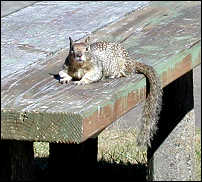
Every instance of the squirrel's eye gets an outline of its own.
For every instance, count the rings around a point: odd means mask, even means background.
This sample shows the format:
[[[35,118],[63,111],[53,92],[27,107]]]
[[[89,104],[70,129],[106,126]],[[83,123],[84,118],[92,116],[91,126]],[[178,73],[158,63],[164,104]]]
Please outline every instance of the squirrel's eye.
[[[86,51],[89,51],[89,49],[90,48],[86,47]]]

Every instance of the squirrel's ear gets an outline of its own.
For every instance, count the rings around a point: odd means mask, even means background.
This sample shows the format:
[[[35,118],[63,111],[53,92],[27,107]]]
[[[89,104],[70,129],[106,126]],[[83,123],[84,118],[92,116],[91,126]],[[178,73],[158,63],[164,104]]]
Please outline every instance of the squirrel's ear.
[[[69,36],[70,44],[70,48],[72,46],[73,42],[72,38],[70,37]]]
[[[85,43],[89,43],[90,41],[90,36],[89,36],[85,39]]]
[[[69,37],[70,43],[70,51],[72,49],[73,41],[71,37]]]

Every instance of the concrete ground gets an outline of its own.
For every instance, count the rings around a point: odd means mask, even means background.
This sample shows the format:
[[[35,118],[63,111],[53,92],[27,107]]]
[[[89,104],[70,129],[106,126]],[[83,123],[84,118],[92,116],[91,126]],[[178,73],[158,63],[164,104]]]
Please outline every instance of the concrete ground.
[[[194,69],[194,104],[195,110],[194,108],[195,114],[196,127],[201,129],[201,63],[199,66]]]
[[[200,65],[194,69],[194,92],[195,112],[196,127],[199,128],[201,128],[201,65]],[[39,1],[1,1],[1,18],[5,17],[22,9],[31,6],[37,2],[41,2]],[[130,115],[129,117],[128,119],[130,119]],[[127,117],[125,118],[127,119]],[[2,45],[2,42],[1,43]]]

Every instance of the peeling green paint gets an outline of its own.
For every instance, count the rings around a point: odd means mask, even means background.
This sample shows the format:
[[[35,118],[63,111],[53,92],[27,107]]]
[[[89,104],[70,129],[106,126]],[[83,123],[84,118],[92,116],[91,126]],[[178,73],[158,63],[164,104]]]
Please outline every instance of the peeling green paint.
[[[101,109],[105,107],[105,106],[109,106],[113,109],[115,105],[115,102],[120,98],[127,98],[130,93],[133,92],[138,92],[138,90],[145,88],[146,84],[146,78],[143,77],[140,81],[136,82],[129,82],[128,84],[123,87],[119,89],[117,89],[116,93],[114,93],[112,98],[109,100],[103,100],[103,102],[98,104],[97,107],[95,107],[88,109],[88,112],[82,113],[82,117],[87,117],[91,116],[94,112],[98,111],[98,109]],[[126,107],[128,106],[124,106],[124,108]]]
[[[197,64],[199,53],[200,55],[201,49],[201,41],[199,41],[199,42],[190,48],[188,49],[186,49],[177,54],[173,56],[172,56],[166,60],[163,61],[162,64],[157,64],[159,65],[154,66],[158,73],[161,74],[164,72],[168,71],[170,68],[171,70],[175,69],[176,64],[181,62],[184,58],[190,54],[192,58],[191,60],[192,62],[192,68]]]

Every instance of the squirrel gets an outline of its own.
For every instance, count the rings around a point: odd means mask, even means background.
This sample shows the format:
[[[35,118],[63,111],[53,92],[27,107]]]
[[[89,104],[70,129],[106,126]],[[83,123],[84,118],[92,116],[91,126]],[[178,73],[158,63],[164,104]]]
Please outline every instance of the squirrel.
[[[82,84],[87,84],[98,81],[104,78],[113,78],[126,77],[130,75],[135,72],[140,73],[145,75],[149,82],[149,89],[144,107],[143,112],[140,131],[137,138],[137,142],[138,146],[143,147],[151,147],[151,141],[153,137],[157,130],[157,122],[159,118],[159,114],[161,109],[162,92],[160,79],[157,73],[154,68],[150,66],[132,59],[129,57],[128,53],[123,46],[118,43],[102,41],[90,44],[89,41],[90,37],[87,37],[85,41],[77,43],[75,42],[69,37],[70,42],[70,46],[69,53],[63,65],[63,70],[59,72],[60,79],[60,83],[68,83],[74,79],[78,80],[72,82],[79,85]]]

